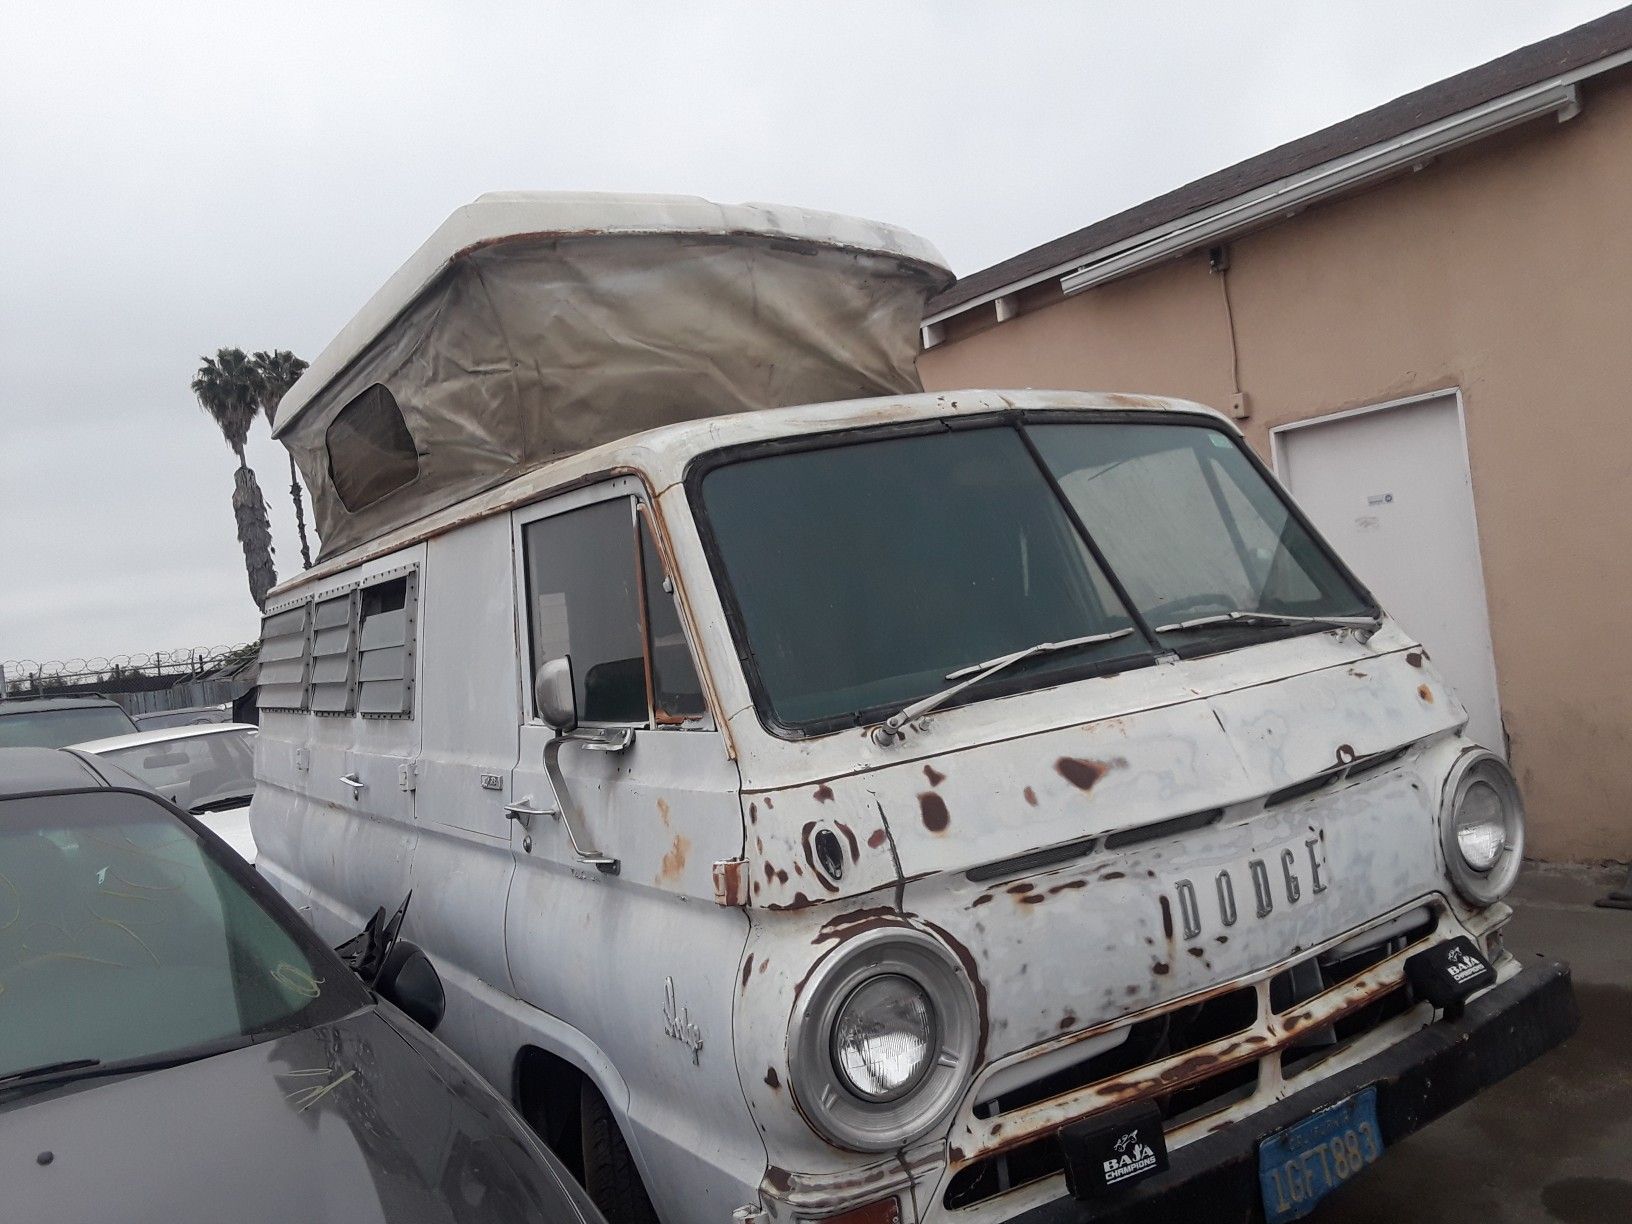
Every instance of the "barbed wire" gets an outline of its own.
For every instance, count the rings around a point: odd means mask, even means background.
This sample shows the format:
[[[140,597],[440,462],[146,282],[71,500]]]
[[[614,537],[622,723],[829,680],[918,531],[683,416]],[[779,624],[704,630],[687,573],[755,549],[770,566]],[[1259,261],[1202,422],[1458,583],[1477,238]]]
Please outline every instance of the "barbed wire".
[[[79,683],[125,676],[142,675],[160,677],[199,676],[226,666],[240,664],[254,657],[259,643],[184,648],[101,657],[74,658],[44,661],[25,659],[0,661],[7,684],[13,689]]]

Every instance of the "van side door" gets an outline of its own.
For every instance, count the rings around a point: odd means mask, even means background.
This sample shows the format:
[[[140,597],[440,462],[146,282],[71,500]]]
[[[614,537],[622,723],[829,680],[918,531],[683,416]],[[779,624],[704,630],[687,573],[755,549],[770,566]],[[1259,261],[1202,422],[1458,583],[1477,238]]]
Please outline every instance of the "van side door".
[[[744,911],[715,904],[713,863],[742,855],[744,831],[737,769],[702,695],[689,634],[658,546],[659,531],[639,481],[624,477],[515,514],[525,676],[519,755],[512,781],[516,870],[506,914],[506,950],[517,995],[577,1031],[580,1064],[590,1071],[643,1161],[659,1215],[672,1215],[704,1189],[702,1166],[733,1166],[758,1146],[733,1067],[730,1029],[733,995],[748,927]],[[531,678],[544,662],[571,659],[580,732],[562,739],[540,719]],[[554,746],[556,781],[545,763]]]

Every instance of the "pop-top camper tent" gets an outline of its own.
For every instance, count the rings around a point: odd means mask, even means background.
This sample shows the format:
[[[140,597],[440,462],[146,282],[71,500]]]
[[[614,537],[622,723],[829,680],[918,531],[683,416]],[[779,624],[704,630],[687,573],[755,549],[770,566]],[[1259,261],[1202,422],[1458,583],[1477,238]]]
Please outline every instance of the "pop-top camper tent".
[[[915,367],[924,301],[951,279],[934,247],[910,233],[868,221],[772,205],[718,205],[693,197],[497,192],[457,210],[342,330],[283,399],[273,432],[293,454],[312,493],[324,559],[548,461],[659,425],[728,413],[920,390]]]

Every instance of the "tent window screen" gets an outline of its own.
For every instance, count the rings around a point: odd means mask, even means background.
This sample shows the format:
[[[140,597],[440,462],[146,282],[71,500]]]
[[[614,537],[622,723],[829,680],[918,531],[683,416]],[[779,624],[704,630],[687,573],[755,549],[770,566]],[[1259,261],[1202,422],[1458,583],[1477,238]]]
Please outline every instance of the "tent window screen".
[[[304,710],[307,706],[310,654],[309,619],[312,605],[308,602],[263,618],[259,660],[258,707],[263,710]]]
[[[579,717],[584,723],[643,724],[649,721],[646,667],[641,628],[638,562],[632,500],[624,496],[527,524],[524,533],[534,669],[551,659],[570,654]]]
[[[406,717],[412,714],[416,576],[412,573],[363,587],[359,593],[360,624],[357,709],[363,716]]]
[[[419,473],[418,454],[397,402],[387,388],[377,383],[362,391],[341,409],[326,429],[325,438],[329,470],[337,494],[347,511],[359,511],[413,481]]]
[[[320,713],[351,713],[355,686],[356,598],[354,593],[349,593],[316,603],[314,611],[310,709]]]

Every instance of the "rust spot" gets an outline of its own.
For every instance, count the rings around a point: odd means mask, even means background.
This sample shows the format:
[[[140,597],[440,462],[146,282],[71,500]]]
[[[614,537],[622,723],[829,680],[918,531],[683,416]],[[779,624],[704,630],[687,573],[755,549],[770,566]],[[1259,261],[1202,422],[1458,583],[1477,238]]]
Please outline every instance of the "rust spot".
[[[1020,882],[1012,885],[1008,887],[1007,891],[1012,894],[1019,895],[1031,892],[1035,890],[1036,885],[1031,882]]]
[[[1166,962],[1158,961],[1153,963],[1151,971],[1157,975],[1164,976],[1170,972],[1170,967]]]
[[[666,826],[670,823],[670,807],[667,801],[660,797],[656,802],[658,811],[663,824]]]
[[[1039,802],[1033,788],[1028,786],[1023,790],[1023,795],[1028,805],[1036,807]]]
[[[1417,692],[1420,698],[1425,702],[1429,704],[1433,704],[1434,698],[1432,691],[1428,685],[1424,684],[1419,686]]]
[[[1125,990],[1125,994],[1130,997],[1137,995],[1140,989],[1137,985],[1129,985]]]
[[[1046,896],[1041,893],[1033,893],[1020,896],[1018,900],[1020,904],[1031,905],[1040,904],[1046,901]]]
[[[765,798],[765,803],[768,810],[774,810],[774,799],[768,794]]]
[[[794,873],[797,875],[802,877],[804,873],[802,865],[795,863],[794,866]]]
[[[1078,878],[1052,886],[1047,891],[1052,895],[1056,894],[1069,890],[1073,890],[1085,888],[1087,883],[1084,879]]]
[[[801,891],[796,893],[787,908],[793,909],[806,907],[812,904],[811,899]]]
[[[831,788],[825,782],[816,788],[813,793],[813,798],[819,802],[832,802],[834,798]]]
[[[757,805],[750,801],[749,810],[749,818],[751,823],[757,823]]]
[[[971,908],[977,907],[989,903],[993,898],[993,894],[989,893],[983,893],[974,900],[971,904]]]
[[[749,982],[753,968],[753,962],[751,956],[744,961],[742,976],[742,989],[745,990]]]
[[[922,820],[926,828],[933,833],[943,833],[951,822],[946,802],[935,792],[923,792],[919,797]]]
[[[834,821],[834,825],[844,837],[848,845],[852,862],[859,862],[859,845],[857,837],[850,827],[842,822]]]
[[[1159,898],[1160,909],[1164,934],[1168,940],[1172,940],[1174,933],[1174,929],[1171,906],[1168,898],[1165,894]]]
[[[1117,880],[1125,878],[1125,873],[1121,871],[1111,871],[1103,874],[1100,878],[1105,881]]]
[[[764,1184],[784,1194],[792,1189],[792,1175],[787,1171],[779,1167],[772,1165],[767,1167],[764,1177]]]
[[[1219,935],[1215,937],[1215,942],[1222,944],[1226,944],[1228,941],[1228,935]]]
[[[1339,744],[1335,752],[1335,759],[1339,765],[1346,765],[1352,763],[1357,757],[1356,751],[1349,743]]]
[[[1110,768],[1107,763],[1082,758],[1062,757],[1056,761],[1055,767],[1057,772],[1070,783],[1085,792],[1090,791],[1101,779]]]
[[[1061,1020],[1058,1025],[1059,1030],[1064,1031],[1074,1027],[1077,1023],[1077,1018],[1072,1014],[1067,1013]]]
[[[662,859],[659,880],[673,880],[678,878],[684,869],[691,845],[690,841],[682,835],[676,835],[672,846]]]
[[[764,1080],[765,1084],[774,1091],[779,1090],[780,1084],[779,1078],[774,1067],[770,1067],[767,1071]]]
[[[1186,949],[1188,954],[1199,959],[1205,955],[1204,949],[1197,947],[1190,947]]]
[[[880,848],[884,843],[886,839],[886,834],[884,828],[879,828],[869,835],[867,842],[868,847],[876,849]]]
[[[931,765],[926,763],[923,768],[924,774],[932,787],[938,787],[945,779],[946,775],[936,769]]]
[[[763,974],[768,967],[769,962],[768,957],[761,960],[757,972]]]
[[[1405,660],[1412,667],[1420,669],[1423,665],[1425,656],[1423,652],[1417,651],[1410,651],[1405,656]]]

